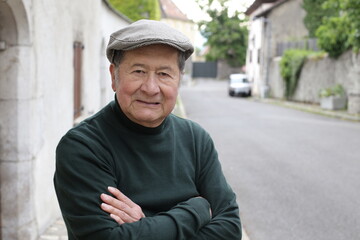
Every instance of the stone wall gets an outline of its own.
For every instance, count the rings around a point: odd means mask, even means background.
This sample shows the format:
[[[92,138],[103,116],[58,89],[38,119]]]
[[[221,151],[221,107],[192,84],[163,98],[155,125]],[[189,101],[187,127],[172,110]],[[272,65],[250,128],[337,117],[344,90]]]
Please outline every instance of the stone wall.
[[[348,51],[335,60],[331,58],[327,57],[320,59],[310,59],[306,61],[302,69],[297,88],[292,100],[303,102],[319,103],[320,99],[319,96],[319,92],[321,89],[331,87],[337,84],[341,84],[346,90],[349,100],[348,104],[350,112],[355,113],[360,111],[357,106],[357,101],[359,101],[360,95],[360,54],[356,54],[352,51]],[[269,82],[270,90],[270,96],[276,98],[284,98],[284,84],[280,74],[279,61],[280,63],[281,58],[274,58],[271,63]]]

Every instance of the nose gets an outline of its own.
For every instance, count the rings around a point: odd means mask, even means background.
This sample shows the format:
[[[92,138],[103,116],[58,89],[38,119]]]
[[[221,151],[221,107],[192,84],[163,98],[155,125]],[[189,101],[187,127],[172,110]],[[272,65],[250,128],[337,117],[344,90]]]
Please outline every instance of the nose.
[[[141,91],[142,91],[149,95],[155,95],[160,92],[160,88],[158,84],[157,78],[155,73],[149,73],[147,77],[144,80],[144,81],[141,86]]]

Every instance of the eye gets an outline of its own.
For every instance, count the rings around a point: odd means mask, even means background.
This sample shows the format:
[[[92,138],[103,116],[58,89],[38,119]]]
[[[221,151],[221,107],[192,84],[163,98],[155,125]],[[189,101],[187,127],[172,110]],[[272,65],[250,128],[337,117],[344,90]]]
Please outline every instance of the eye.
[[[164,72],[160,72],[159,75],[163,77],[170,77],[170,75],[168,73]]]
[[[135,70],[132,72],[140,74],[146,73],[142,70],[138,69],[139,70]]]

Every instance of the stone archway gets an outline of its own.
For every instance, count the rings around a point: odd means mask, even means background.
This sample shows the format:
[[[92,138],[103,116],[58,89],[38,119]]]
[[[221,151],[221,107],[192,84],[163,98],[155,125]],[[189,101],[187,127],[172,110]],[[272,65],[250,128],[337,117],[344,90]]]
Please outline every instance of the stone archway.
[[[32,50],[28,16],[25,5],[22,0],[12,0],[10,1],[0,1],[0,227],[0,240],[13,240],[28,239],[32,240],[37,237],[37,233],[34,215],[33,186],[33,163],[29,148],[29,138],[25,138],[29,131],[23,123],[29,118],[29,111],[23,111],[29,104],[30,100],[26,96],[23,89],[29,76],[31,81],[31,54]]]

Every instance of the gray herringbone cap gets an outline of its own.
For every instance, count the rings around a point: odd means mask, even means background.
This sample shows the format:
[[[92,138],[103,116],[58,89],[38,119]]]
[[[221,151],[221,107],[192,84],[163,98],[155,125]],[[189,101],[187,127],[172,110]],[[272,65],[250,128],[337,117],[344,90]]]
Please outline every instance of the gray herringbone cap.
[[[122,29],[111,34],[109,42],[106,50],[106,54],[109,61],[112,62],[113,55],[115,50],[129,50],[144,46],[155,44],[164,44],[169,45],[185,53],[186,59],[193,53],[194,49],[189,39],[182,33],[162,22],[151,20],[139,20]]]

